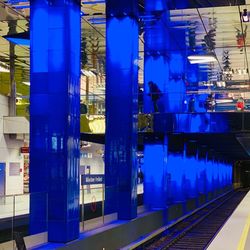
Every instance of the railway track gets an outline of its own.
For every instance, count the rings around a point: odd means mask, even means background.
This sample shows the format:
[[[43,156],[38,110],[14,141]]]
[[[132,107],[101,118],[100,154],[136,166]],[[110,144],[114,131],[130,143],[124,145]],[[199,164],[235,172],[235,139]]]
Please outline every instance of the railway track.
[[[197,212],[195,214],[191,215],[175,225],[149,241],[144,243],[136,248],[135,249],[139,250],[143,249],[148,250],[164,249],[175,250],[202,250],[206,248],[216,234],[244,197],[247,194],[248,190],[237,190],[226,195],[218,199],[212,203],[201,209]]]

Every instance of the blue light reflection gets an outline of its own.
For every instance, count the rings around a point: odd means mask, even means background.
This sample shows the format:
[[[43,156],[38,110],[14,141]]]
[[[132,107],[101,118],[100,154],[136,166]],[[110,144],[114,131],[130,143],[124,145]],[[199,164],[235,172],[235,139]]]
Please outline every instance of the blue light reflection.
[[[158,145],[145,145],[144,158],[145,159],[144,163],[145,181],[144,185],[145,199],[145,204],[147,205],[159,207],[160,206],[164,207],[164,204],[172,204],[182,202],[192,198],[197,198],[203,194],[207,196],[209,192],[216,196],[217,194],[226,188],[231,188],[232,182],[232,165],[213,160],[204,159],[200,159],[196,156],[188,157],[185,155],[185,151],[182,153],[178,153],[168,152],[166,145],[156,144]]]

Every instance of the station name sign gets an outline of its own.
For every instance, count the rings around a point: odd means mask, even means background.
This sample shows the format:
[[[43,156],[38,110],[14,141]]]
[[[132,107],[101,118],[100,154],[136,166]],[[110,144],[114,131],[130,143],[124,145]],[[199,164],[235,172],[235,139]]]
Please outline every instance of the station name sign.
[[[96,174],[92,174],[94,175],[81,175],[81,185],[85,185],[98,184],[104,184],[105,180],[104,175]]]

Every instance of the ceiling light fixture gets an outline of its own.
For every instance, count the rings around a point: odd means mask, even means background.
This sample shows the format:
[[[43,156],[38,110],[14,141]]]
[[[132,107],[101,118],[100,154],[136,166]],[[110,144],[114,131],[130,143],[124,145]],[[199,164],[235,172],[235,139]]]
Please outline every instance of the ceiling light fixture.
[[[92,77],[96,75],[91,71],[89,70],[86,70],[82,69],[81,71],[84,76]]]
[[[242,13],[241,14],[241,18],[242,22],[249,22],[249,17],[247,9],[244,9]]]
[[[212,62],[216,62],[217,60],[214,55],[190,55],[192,56],[188,56],[188,59],[191,64],[204,64]]]
[[[28,86],[30,86],[30,82],[21,82],[24,84]]]

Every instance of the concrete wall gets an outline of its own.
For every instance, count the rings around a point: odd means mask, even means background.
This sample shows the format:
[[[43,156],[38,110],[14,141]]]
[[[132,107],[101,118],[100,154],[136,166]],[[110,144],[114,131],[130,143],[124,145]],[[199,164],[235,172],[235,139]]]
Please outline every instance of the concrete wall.
[[[108,250],[112,250],[121,249],[122,246],[125,246],[131,242],[139,239],[142,235],[146,235],[159,228],[163,226],[167,216],[167,212],[162,210],[149,213],[145,216],[139,217],[133,220],[129,221],[119,221],[115,224],[98,229],[93,232],[86,233],[86,235],[79,238],[79,240],[69,243],[65,246],[56,248],[56,249],[67,250],[65,249],[74,250],[84,249],[93,250],[101,250],[105,249]]]
[[[22,194],[23,192],[23,160],[20,154],[20,149],[23,145],[23,141],[21,140],[12,139],[8,134],[4,135],[3,132],[3,117],[9,115],[8,104],[8,97],[7,97],[0,95],[0,162],[2,162],[6,163],[6,171],[5,194],[7,195],[18,194]],[[10,162],[13,162],[20,163],[20,175],[18,176],[10,176],[9,165],[10,167]]]

